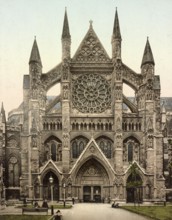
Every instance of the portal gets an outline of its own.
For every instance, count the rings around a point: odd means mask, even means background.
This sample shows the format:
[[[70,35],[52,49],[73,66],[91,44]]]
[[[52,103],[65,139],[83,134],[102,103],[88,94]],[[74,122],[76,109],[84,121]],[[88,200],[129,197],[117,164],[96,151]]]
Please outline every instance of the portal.
[[[76,183],[81,186],[79,194],[80,200],[82,200],[84,202],[101,202],[104,198],[108,198],[110,195],[110,190],[109,177],[104,167],[95,159],[90,159],[85,163],[83,164],[78,173],[76,179],[77,182]]]
[[[102,201],[101,196],[101,186],[84,186],[83,189],[83,202],[95,202],[97,203]]]

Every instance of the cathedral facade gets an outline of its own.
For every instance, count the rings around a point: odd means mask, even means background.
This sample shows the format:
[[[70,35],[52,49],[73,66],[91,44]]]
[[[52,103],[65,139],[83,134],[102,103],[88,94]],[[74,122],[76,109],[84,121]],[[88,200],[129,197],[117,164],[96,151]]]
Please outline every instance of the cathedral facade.
[[[62,34],[62,62],[47,73],[42,73],[42,64],[36,39],[34,41],[29,62],[29,75],[24,75],[23,86],[23,102],[17,110],[11,111],[7,123],[5,117],[5,112],[2,105],[1,115],[0,158],[3,168],[3,181],[6,199],[18,199],[24,196],[30,199],[52,199],[57,201],[75,199],[82,202],[107,202],[111,200],[117,200],[121,202],[138,202],[165,201],[165,181],[163,175],[163,144],[162,121],[160,105],[160,78],[155,73],[155,64],[149,40],[147,40],[141,64],[141,72],[137,73],[122,62],[121,51],[122,40],[117,12],[116,10],[111,42],[112,48],[112,58],[108,55],[101,43],[94,30],[91,22],[88,30],[74,56],[71,58],[71,40],[67,12],[65,12]],[[59,82],[62,90],[59,95],[50,100],[47,97],[47,91]],[[123,95],[123,87],[124,83],[135,91],[135,97],[134,101]]]

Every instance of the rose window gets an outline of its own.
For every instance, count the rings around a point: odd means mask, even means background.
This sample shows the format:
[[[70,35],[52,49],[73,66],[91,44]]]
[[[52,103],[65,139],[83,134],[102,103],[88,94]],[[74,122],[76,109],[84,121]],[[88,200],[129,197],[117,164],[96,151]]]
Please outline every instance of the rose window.
[[[111,100],[111,90],[108,82],[101,76],[97,74],[87,74],[89,75],[85,75],[79,76],[73,84],[73,92],[72,96],[74,105],[80,112],[85,113],[89,112],[94,113],[100,113],[104,111],[109,107]]]

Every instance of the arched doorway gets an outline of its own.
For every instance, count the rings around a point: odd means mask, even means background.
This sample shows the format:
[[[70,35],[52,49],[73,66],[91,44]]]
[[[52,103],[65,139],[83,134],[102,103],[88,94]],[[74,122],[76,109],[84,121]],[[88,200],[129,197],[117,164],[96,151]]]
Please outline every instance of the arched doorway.
[[[81,186],[80,191],[80,197],[83,202],[100,202],[105,199],[103,198],[108,198],[110,195],[110,189],[109,178],[108,174],[103,166],[95,159],[90,159],[82,165],[82,166],[79,170],[76,179],[76,184]]]
[[[49,172],[44,176],[43,181],[43,198],[49,200],[51,200],[51,187],[53,188],[53,200],[58,201],[59,199],[59,181],[57,176],[51,171]],[[53,181],[52,186],[50,182],[50,181],[50,177],[54,178],[53,179]]]
[[[127,202],[130,203],[141,203],[143,198],[143,194],[142,181],[141,177],[137,174],[131,173],[128,178],[127,181],[127,188],[126,186],[127,194]]]

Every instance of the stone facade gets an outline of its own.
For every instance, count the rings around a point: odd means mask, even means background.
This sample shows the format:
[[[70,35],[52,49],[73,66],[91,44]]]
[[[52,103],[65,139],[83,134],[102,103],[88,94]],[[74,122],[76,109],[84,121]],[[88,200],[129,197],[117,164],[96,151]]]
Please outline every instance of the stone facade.
[[[44,198],[51,199],[51,189],[52,187],[54,200],[71,199],[73,196],[76,200],[86,202],[93,201],[97,202],[104,201],[104,202],[115,199],[122,202],[165,200],[165,180],[163,176],[163,142],[162,115],[160,107],[160,81],[159,76],[155,75],[155,65],[150,45],[147,38],[140,74],[135,72],[122,62],[121,51],[121,45],[122,41],[117,11],[116,10],[112,39],[112,59],[106,52],[95,32],[91,21],[89,29],[72,59],[70,54],[71,42],[67,13],[65,11],[64,24],[62,34],[62,62],[46,74],[42,72],[42,64],[36,40],[34,42],[29,62],[29,74],[24,76],[23,87],[24,100],[19,109],[11,112],[7,123],[1,121],[2,126],[0,135],[0,159],[5,169],[4,174],[4,183],[6,187],[6,199],[18,198],[25,196],[31,199],[36,198],[42,199]],[[57,83],[61,83],[61,94],[50,101],[47,98],[47,91]],[[123,95],[123,86],[124,82],[136,92],[135,102]],[[54,179],[50,184],[50,177]],[[128,108],[126,112],[124,105]]]

